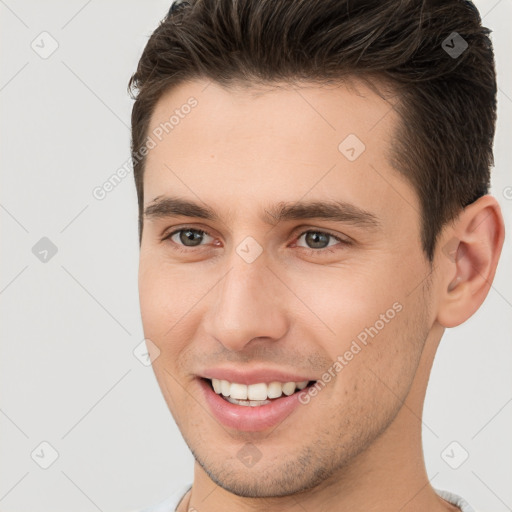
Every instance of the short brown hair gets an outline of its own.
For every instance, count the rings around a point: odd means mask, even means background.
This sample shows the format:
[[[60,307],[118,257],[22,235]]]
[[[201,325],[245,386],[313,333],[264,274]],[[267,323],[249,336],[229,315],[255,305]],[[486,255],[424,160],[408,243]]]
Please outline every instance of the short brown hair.
[[[437,237],[442,227],[457,216],[460,210],[488,192],[493,158],[492,148],[496,117],[496,81],[493,50],[488,28],[482,27],[479,13],[472,2],[461,0],[192,0],[175,3],[149,39],[127,88],[135,101],[132,112],[132,155],[139,208],[139,243],[142,237],[144,158],[137,157],[145,143],[150,119],[156,104],[166,91],[190,79],[210,79],[222,85],[306,81],[324,83],[349,77],[378,77],[392,85],[399,99],[396,109],[400,115],[401,121],[394,138],[391,156],[393,166],[409,180],[418,195],[421,207],[423,251],[432,262]]]

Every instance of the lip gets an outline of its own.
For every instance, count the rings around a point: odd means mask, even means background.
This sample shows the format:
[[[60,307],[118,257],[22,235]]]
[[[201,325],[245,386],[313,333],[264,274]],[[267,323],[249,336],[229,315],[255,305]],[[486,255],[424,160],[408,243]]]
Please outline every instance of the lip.
[[[221,380],[226,380],[232,383],[246,384],[247,385],[259,383],[268,383],[276,381],[281,383],[292,382],[297,382],[317,380],[315,377],[294,374],[290,372],[285,372],[281,370],[273,370],[269,368],[264,368],[248,370],[243,370],[225,367],[227,368],[213,368],[204,370],[199,376],[210,380],[213,378]]]
[[[241,431],[252,432],[261,431],[276,426],[287,418],[300,405],[299,398],[299,392],[273,400],[268,404],[254,407],[250,406],[243,406],[231,403],[225,400],[213,390],[208,382],[202,378],[197,378],[198,381],[210,409],[215,418],[226,427]]]

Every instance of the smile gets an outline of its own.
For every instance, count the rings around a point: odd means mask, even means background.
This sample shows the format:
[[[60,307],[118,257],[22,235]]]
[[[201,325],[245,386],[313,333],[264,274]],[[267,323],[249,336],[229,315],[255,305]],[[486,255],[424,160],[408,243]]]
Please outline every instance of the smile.
[[[299,394],[307,391],[308,387],[317,381],[290,381],[286,382],[272,381],[268,383],[262,382],[250,384],[242,384],[221,379],[199,378],[197,379],[210,412],[215,419],[226,427],[240,431],[250,431],[254,432],[276,427],[298,408],[305,410],[300,404]]]
[[[231,403],[244,406],[260,406],[270,403],[270,400],[279,398],[283,395],[290,396],[298,390],[302,390],[308,385],[308,381],[292,382],[288,382],[284,383],[276,381],[268,383],[257,383],[248,385],[244,384],[230,382],[226,380],[215,379],[211,379],[211,383],[214,391]]]

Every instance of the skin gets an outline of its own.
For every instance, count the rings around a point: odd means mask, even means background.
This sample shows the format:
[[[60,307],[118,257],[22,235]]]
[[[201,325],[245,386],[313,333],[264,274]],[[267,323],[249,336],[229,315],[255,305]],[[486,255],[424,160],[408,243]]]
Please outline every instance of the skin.
[[[193,95],[199,103],[148,154],[144,179],[144,207],[162,195],[174,195],[207,205],[219,214],[219,222],[187,217],[145,218],[140,252],[139,291],[144,333],[160,351],[152,366],[167,404],[196,460],[192,491],[181,501],[178,510],[217,511],[438,511],[459,510],[438,497],[428,481],[423,458],[421,436],[423,402],[433,358],[445,328],[457,326],[471,316],[485,299],[493,279],[504,238],[503,220],[496,200],[487,194],[469,206],[441,232],[432,265],[421,248],[419,202],[413,187],[388,163],[387,156],[399,118],[391,103],[359,82],[343,83],[336,87],[308,84],[227,89],[198,79],[170,90],[159,100],[151,120],[149,134]],[[372,325],[397,301],[403,308],[307,405],[300,406],[278,426],[259,432],[244,432],[222,426],[210,413],[195,377],[206,367],[228,363],[242,368],[270,366],[321,378],[364,328]],[[261,214],[277,201],[344,200],[375,215],[379,228],[316,219],[281,221],[272,226],[262,221]],[[356,134],[367,148],[354,162],[349,161],[337,148],[348,134]],[[199,246],[185,246],[178,235],[161,240],[175,230],[186,227],[207,231]],[[264,252],[249,264],[235,250],[248,235],[256,239]],[[262,453],[259,461],[249,469],[236,454],[249,441]],[[329,237],[315,247],[304,231],[326,232],[350,241],[350,245]]]

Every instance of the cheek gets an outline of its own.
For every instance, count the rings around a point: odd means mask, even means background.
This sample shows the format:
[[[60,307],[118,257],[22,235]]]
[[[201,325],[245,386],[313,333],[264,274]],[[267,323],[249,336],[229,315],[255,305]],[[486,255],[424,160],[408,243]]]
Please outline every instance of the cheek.
[[[141,260],[139,267],[139,297],[141,316],[145,337],[152,339],[156,342],[156,338],[161,338],[164,332],[163,329],[167,323],[165,320],[171,310],[169,302],[169,292],[160,278],[161,274],[157,269],[159,267],[146,264],[146,260]]]
[[[315,318],[315,325],[321,326],[322,331],[312,335],[327,353],[333,364],[325,371],[331,375],[333,387],[340,390],[340,400],[350,400],[350,396],[342,399],[344,393],[362,394],[357,400],[365,399],[362,395],[381,396],[389,395],[393,390],[402,396],[412,381],[429,328],[425,301],[420,288],[411,295],[406,276],[396,276],[380,269],[374,273],[353,271],[349,272],[340,270],[335,279],[332,275],[318,273],[314,279],[302,280],[302,291],[308,298],[308,306],[323,323],[319,324]]]
[[[428,318],[420,304],[414,301],[404,301],[399,304],[395,302],[395,309],[387,311],[388,323],[382,320],[376,322],[371,320],[361,332],[346,343],[342,366],[337,378],[337,389],[343,390],[342,401],[364,410],[367,414],[376,418],[380,416],[380,421],[384,422],[398,412],[409,392],[413,383],[420,360],[424,344],[429,332]]]
[[[157,339],[175,338],[174,334],[182,319],[191,311],[205,293],[204,289],[207,283],[203,286],[195,273],[160,260],[158,257],[141,255],[139,266],[139,275],[138,282],[140,309],[145,335],[149,337],[153,336]]]
[[[165,263],[158,261],[153,255],[150,259],[141,253],[138,282],[140,309],[145,338],[150,340],[158,349],[159,353],[152,363],[152,368],[166,402],[175,421],[179,423],[178,411],[182,410],[184,397],[180,391],[185,384],[181,379],[177,363],[179,357],[185,346],[190,334],[184,331],[187,322],[180,322],[190,308],[188,295],[180,292],[184,280],[177,279],[178,273],[176,269],[165,268]]]
[[[139,293],[140,309],[143,328],[145,338],[150,340],[159,350],[158,356],[152,363],[152,367],[160,387],[173,416],[180,406],[176,402],[181,395],[173,388],[180,385],[175,381],[178,377],[178,371],[176,365],[187,339],[187,333],[182,331],[185,323],[179,321],[186,313],[185,303],[186,297],[180,301],[175,286],[173,287],[169,278],[161,270],[161,266],[146,259],[141,259],[139,270]]]
[[[329,354],[335,356],[349,349],[351,340],[358,339],[364,343],[365,339],[371,338],[389,330],[389,326],[395,322],[403,307],[404,294],[402,284],[395,282],[385,281],[382,277],[385,273],[377,268],[372,272],[355,268],[341,268],[337,269],[321,270],[313,273],[309,272],[304,278],[305,272],[289,278],[295,283],[295,288],[305,304],[304,314],[312,318],[320,326],[327,336],[324,345],[329,347]]]
[[[207,306],[207,294],[219,278],[205,272],[200,274],[190,265],[174,265],[153,255],[151,257],[141,254],[139,266],[139,296],[141,316],[145,338],[149,338],[158,348],[160,352],[158,357],[153,363],[153,369],[158,379],[163,392],[166,393],[165,383],[170,393],[167,401],[172,403],[171,396],[180,397],[182,387],[187,385],[188,376],[184,377],[190,370],[190,343],[197,335],[197,330],[200,326]]]

